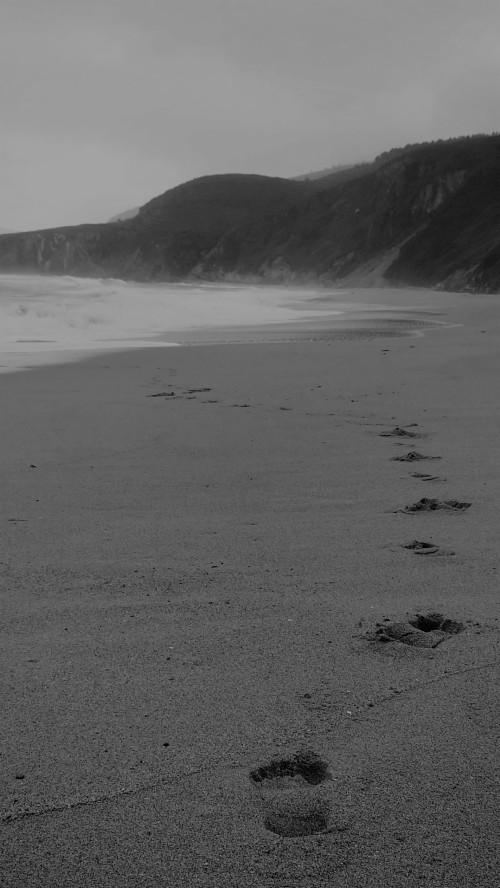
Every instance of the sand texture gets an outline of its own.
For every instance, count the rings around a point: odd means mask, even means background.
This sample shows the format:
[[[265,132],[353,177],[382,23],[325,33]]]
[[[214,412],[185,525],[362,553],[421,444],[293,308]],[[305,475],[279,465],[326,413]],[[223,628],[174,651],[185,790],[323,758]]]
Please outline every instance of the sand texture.
[[[297,888],[493,888],[499,884],[500,766],[499,444],[500,312],[498,297],[436,295],[444,325],[420,335],[332,339],[310,336],[300,341],[140,350],[4,376],[0,380],[1,439],[0,556],[2,651],[1,860],[2,888],[159,888]],[[408,509],[423,499],[470,504],[468,508]],[[398,428],[420,436],[389,434]]]

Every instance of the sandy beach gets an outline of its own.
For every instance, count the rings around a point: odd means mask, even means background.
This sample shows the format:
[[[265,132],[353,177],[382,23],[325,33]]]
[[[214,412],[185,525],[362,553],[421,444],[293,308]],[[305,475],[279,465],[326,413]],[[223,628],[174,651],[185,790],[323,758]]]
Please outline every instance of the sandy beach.
[[[292,341],[267,341],[261,330],[232,335],[236,342],[102,354],[77,363],[8,374],[0,377],[2,661],[1,856],[2,885],[6,888],[126,888],[268,888],[401,888],[493,888],[498,885],[500,820],[499,785],[500,668],[498,390],[500,375],[500,308],[498,297],[428,292],[424,304],[435,306],[435,328],[413,291],[391,291],[394,307],[416,306],[413,326],[349,328],[336,333],[306,328]],[[433,612],[461,625],[433,647],[407,644],[379,630]],[[404,510],[423,499],[471,504],[467,509]],[[299,764],[306,749],[327,767],[315,783]],[[403,547],[417,540],[437,549],[429,554]],[[398,461],[412,451],[439,459]]]

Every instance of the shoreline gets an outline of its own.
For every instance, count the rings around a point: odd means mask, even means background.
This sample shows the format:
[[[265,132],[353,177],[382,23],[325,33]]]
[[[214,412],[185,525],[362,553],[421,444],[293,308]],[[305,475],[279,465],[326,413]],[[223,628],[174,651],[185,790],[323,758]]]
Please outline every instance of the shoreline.
[[[279,320],[218,325],[213,322],[209,325],[172,327],[159,333],[138,337],[111,337],[102,340],[70,341],[23,339],[4,343],[0,353],[0,374],[84,360],[96,355],[143,348],[252,342],[292,342],[306,339],[321,340],[353,339],[390,335],[414,335],[416,331],[441,326],[447,322],[438,320],[454,301],[442,298],[436,306],[429,304],[433,292],[426,290],[401,290],[397,292],[373,288],[369,290],[336,291],[326,295],[309,296],[301,302],[284,302],[280,307],[295,313],[287,320]],[[344,301],[355,292],[360,299]],[[310,311],[316,306],[316,313]]]
[[[448,293],[436,335],[325,339],[132,350],[1,377],[0,386],[3,423],[0,573],[3,594],[5,747],[1,766],[6,790],[2,805],[6,888],[65,886],[171,885],[175,888],[303,884],[307,888],[435,884],[494,888],[497,879],[499,814],[497,737],[500,658],[498,579],[497,437],[500,307],[490,297],[452,300]],[[328,763],[332,775],[329,831],[292,839],[265,827],[266,800],[252,786],[249,773],[277,758],[289,758],[306,745]],[[369,640],[377,623],[435,609],[464,624],[464,631],[431,650]],[[467,513],[402,514],[395,511],[426,496],[471,502]],[[441,459],[415,466],[438,479],[414,478],[414,465],[393,460],[413,448]],[[403,547],[414,539],[431,541],[455,555],[421,558]],[[381,436],[396,426],[423,436],[409,440]],[[283,790],[292,803],[304,801],[294,788]]]

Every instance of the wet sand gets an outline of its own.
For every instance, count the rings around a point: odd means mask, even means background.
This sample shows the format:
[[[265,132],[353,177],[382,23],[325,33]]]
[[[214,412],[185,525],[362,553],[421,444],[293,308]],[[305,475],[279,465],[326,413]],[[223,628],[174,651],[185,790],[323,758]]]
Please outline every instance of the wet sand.
[[[499,784],[498,740],[500,656],[498,574],[499,509],[498,402],[500,315],[498,297],[433,294],[443,326],[415,336],[352,333],[341,339],[309,330],[299,340],[139,350],[0,378],[2,494],[0,503],[1,545],[3,715],[1,865],[5,887],[187,886],[298,886],[412,886],[492,888],[498,884]],[[433,610],[461,624],[463,629],[432,648],[383,639],[377,624],[404,622]],[[405,513],[404,508],[424,498],[471,503],[464,512],[442,510]],[[315,782],[294,756],[311,749],[327,769]],[[425,557],[402,547],[416,540],[442,549]],[[403,462],[392,459],[415,450],[440,460]],[[396,428],[421,437],[383,436]]]

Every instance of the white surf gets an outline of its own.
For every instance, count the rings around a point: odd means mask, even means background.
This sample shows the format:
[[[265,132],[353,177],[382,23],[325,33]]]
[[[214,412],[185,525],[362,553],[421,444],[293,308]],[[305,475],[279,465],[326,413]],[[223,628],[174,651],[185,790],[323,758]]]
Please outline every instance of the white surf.
[[[314,299],[326,292],[312,289],[209,284],[143,284],[112,279],[93,279],[62,276],[14,275],[4,273],[0,278],[0,372],[81,358],[82,352],[141,347],[176,346],[175,333],[183,331],[286,323],[308,315],[334,315],[343,313],[339,306],[325,305],[321,299],[314,305]]]

